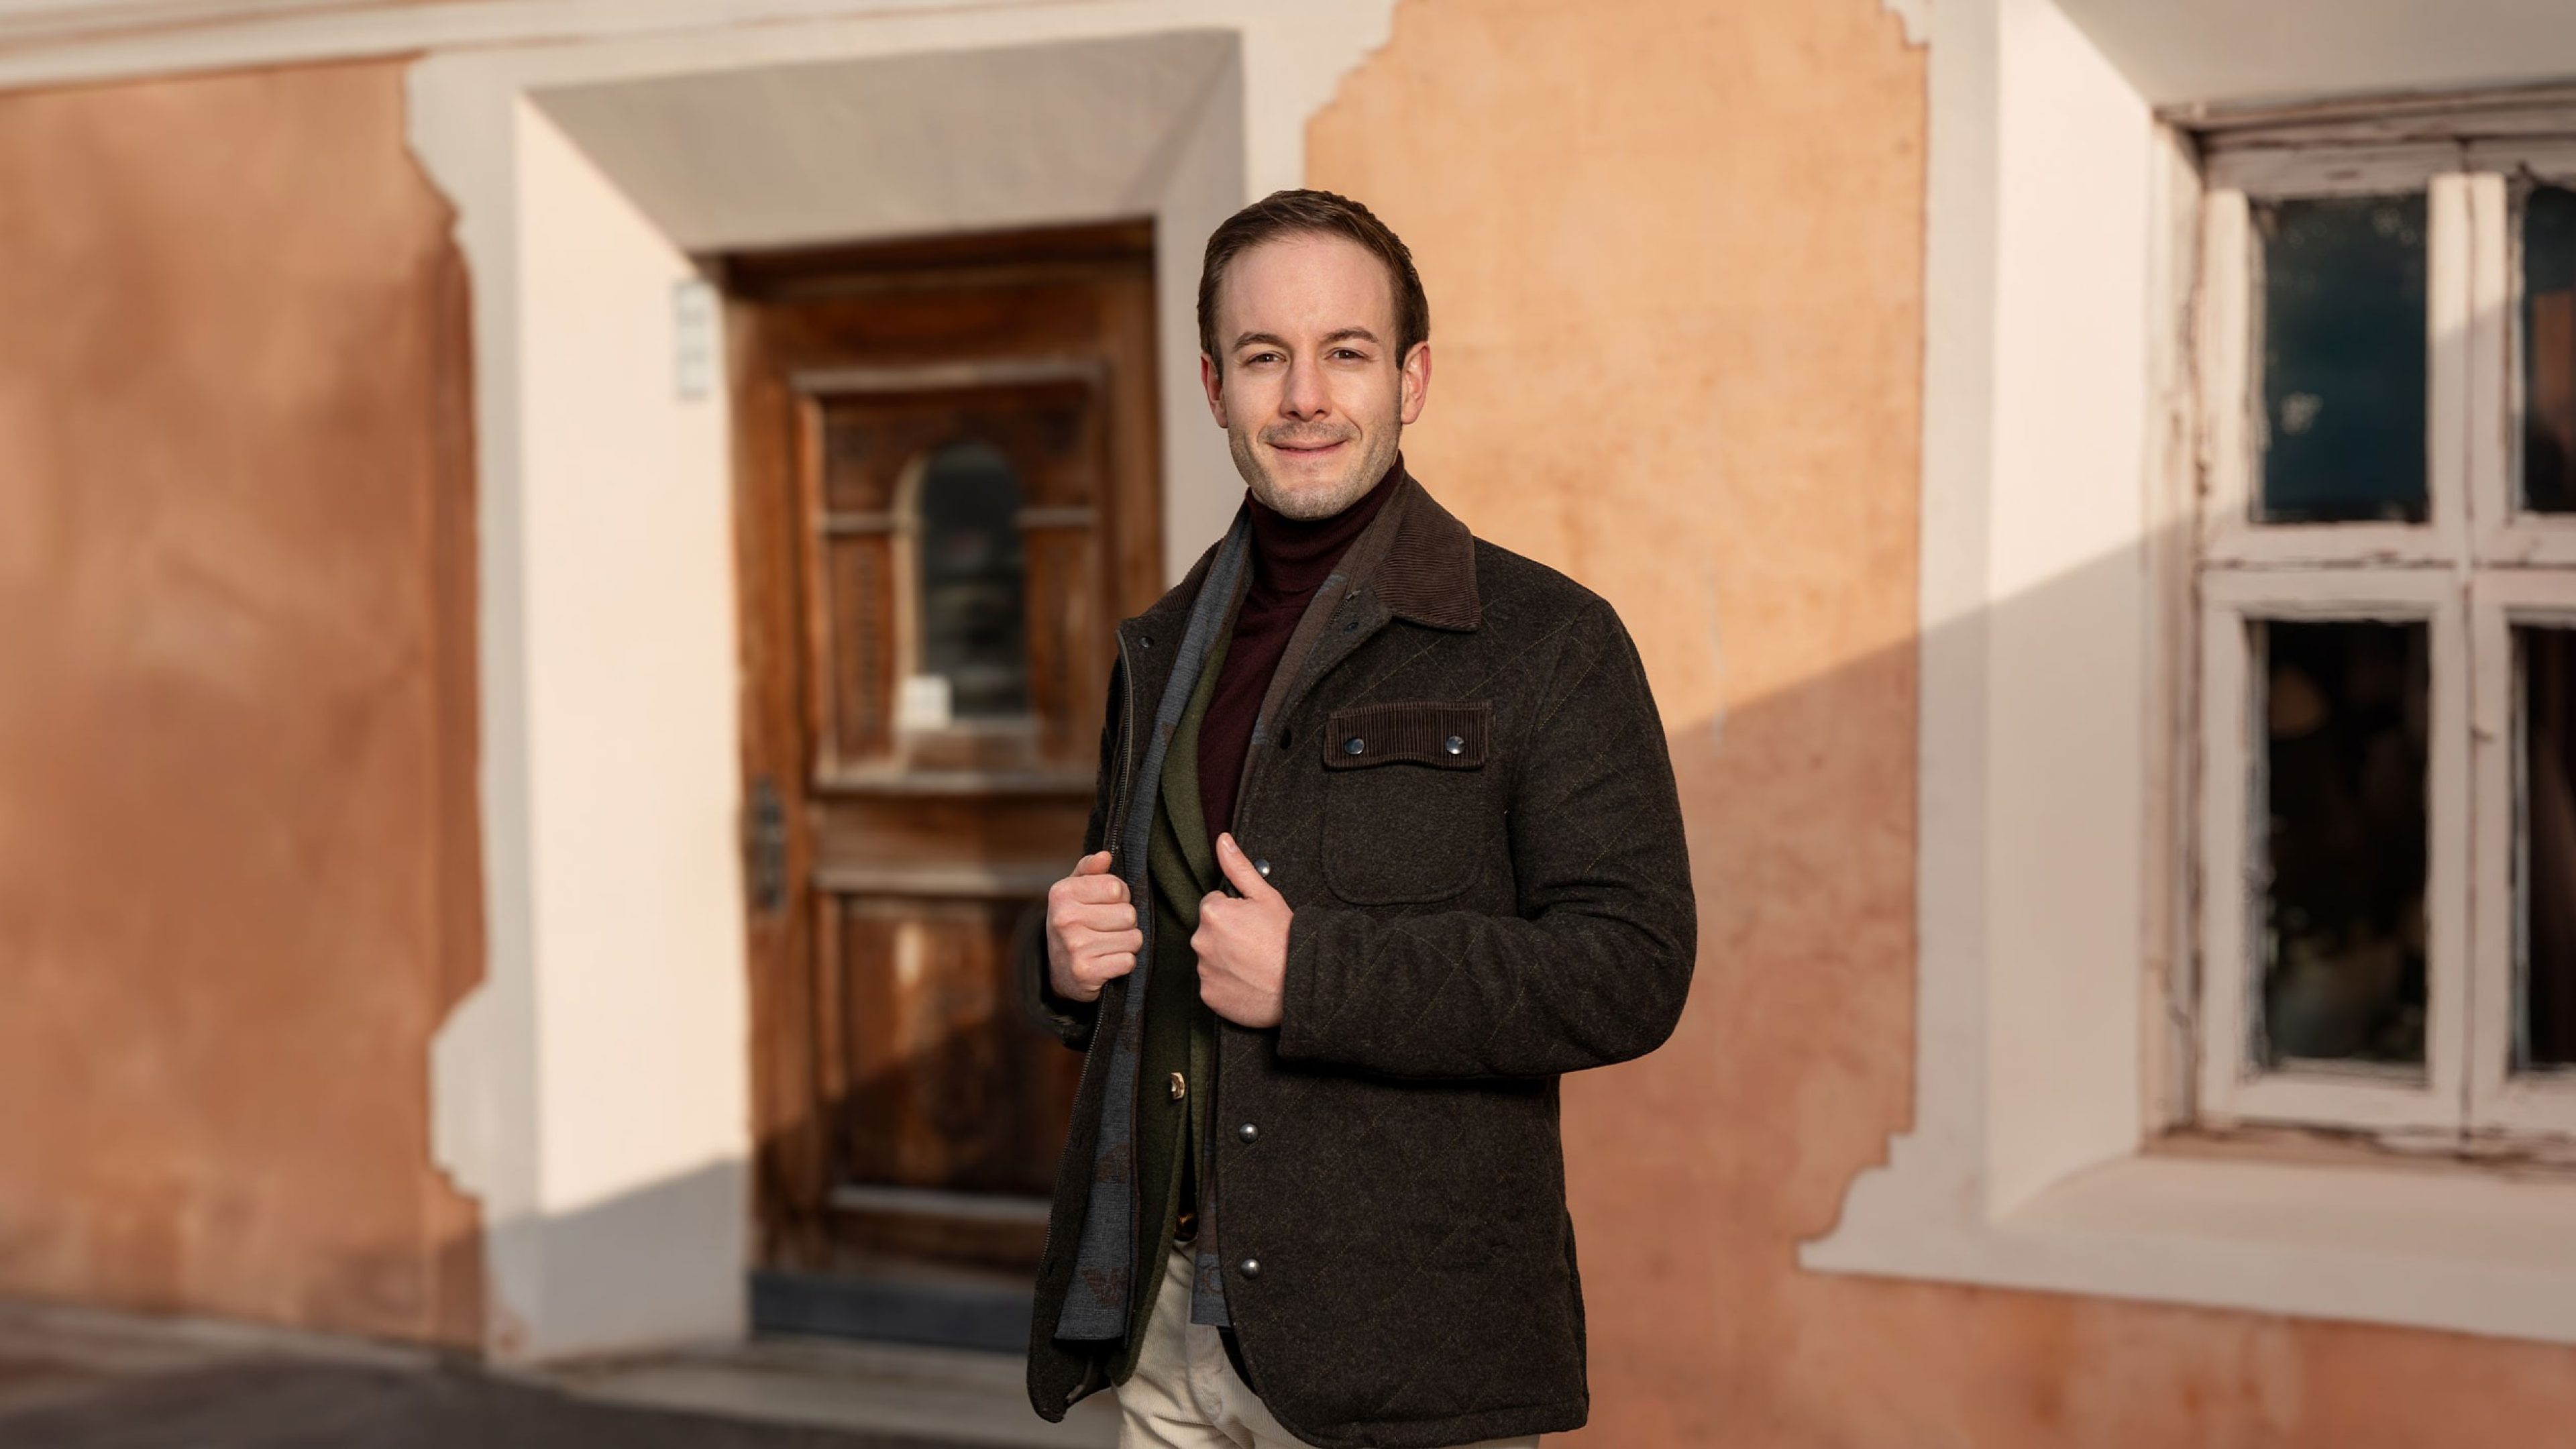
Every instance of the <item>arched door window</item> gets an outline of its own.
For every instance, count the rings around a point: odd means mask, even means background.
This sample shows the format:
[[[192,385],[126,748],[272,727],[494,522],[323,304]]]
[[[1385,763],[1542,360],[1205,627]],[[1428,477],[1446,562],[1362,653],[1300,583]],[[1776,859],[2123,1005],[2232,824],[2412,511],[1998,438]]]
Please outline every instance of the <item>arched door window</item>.
[[[967,724],[1025,720],[1030,711],[1026,599],[1027,569],[1018,517],[1024,496],[1018,474],[1001,451],[982,441],[954,441],[933,449],[912,474],[908,516],[913,532],[914,665],[904,710],[912,722]]]

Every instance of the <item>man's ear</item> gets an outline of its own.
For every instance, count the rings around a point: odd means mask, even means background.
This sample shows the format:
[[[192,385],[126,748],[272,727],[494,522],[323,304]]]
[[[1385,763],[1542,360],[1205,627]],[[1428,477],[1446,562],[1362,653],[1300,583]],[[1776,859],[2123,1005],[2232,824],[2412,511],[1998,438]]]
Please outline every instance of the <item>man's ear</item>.
[[[1431,374],[1430,346],[1427,339],[1415,344],[1406,355],[1400,367],[1400,423],[1410,426],[1417,420],[1425,405]]]
[[[1202,352],[1199,359],[1202,383],[1212,417],[1220,428],[1228,428],[1228,424],[1222,393],[1221,367],[1209,354]]]

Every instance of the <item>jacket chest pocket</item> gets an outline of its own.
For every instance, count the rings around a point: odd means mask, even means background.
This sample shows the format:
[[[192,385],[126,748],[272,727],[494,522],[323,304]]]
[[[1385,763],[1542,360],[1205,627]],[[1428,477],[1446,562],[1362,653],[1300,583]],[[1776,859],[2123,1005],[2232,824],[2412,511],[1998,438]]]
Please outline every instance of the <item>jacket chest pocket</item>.
[[[1448,899],[1471,885],[1491,806],[1487,761],[1492,701],[1393,701],[1330,711],[1320,741],[1326,773],[1322,852],[1324,882],[1336,897],[1355,904],[1421,903]]]

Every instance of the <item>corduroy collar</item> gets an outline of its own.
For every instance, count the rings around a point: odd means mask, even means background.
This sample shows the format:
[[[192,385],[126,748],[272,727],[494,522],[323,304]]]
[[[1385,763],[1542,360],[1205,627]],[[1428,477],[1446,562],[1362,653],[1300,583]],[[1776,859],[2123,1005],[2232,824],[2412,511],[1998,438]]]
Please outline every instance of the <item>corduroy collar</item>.
[[[1476,578],[1473,535],[1467,526],[1439,504],[1407,471],[1403,471],[1385,510],[1397,515],[1391,523],[1396,533],[1372,577],[1371,586],[1393,614],[1426,626],[1470,631],[1480,625],[1481,607]]]

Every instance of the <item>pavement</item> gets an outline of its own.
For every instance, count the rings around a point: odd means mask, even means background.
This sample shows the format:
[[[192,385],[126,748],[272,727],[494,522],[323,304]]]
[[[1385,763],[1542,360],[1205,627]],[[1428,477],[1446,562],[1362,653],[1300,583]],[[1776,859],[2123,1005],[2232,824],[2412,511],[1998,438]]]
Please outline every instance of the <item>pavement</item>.
[[[696,1449],[1106,1449],[1116,1443],[1114,1409],[1101,1394],[1057,1426],[1028,1410],[1016,1356],[817,1339],[768,1339],[533,1371],[492,1372],[466,1360],[411,1348],[204,1320],[161,1318],[55,1306],[0,1303],[0,1447],[25,1449]]]

